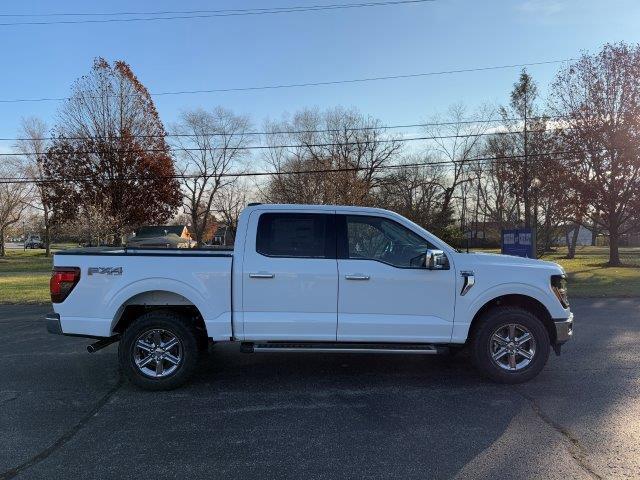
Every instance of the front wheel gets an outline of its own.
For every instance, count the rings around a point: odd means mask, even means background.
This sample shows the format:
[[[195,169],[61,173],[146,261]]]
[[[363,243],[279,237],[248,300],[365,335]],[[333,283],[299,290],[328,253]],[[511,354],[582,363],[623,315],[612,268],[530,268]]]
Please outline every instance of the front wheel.
[[[119,362],[122,370],[132,383],[144,389],[151,390],[168,390],[176,388],[185,383],[192,375],[197,364],[199,348],[199,335],[195,327],[184,317],[174,312],[168,311],[151,311],[137,318],[125,331],[119,345]]]
[[[550,349],[550,342],[548,333],[541,320],[528,311],[517,307],[499,307],[489,311],[480,319],[481,323],[471,341],[472,361],[480,373],[494,381],[501,383],[513,384],[527,381],[537,376],[544,367],[548,358]]]

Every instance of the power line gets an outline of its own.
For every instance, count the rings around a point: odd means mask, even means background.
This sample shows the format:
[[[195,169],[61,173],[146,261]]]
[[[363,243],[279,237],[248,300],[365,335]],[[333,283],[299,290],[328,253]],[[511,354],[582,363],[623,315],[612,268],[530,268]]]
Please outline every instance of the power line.
[[[444,122],[434,122],[394,125],[380,125],[361,127],[351,127],[327,129],[287,130],[257,131],[251,131],[238,133],[232,132],[228,133],[222,132],[184,133],[168,133],[156,135],[130,135],[129,138],[139,138],[146,139],[180,137],[215,137],[219,136],[226,137],[285,135],[324,133],[354,132],[361,131],[419,128],[435,126],[446,126],[491,123],[523,121],[516,118],[502,118],[498,119],[489,119],[467,120]],[[60,139],[69,140],[100,140],[104,139],[115,140],[123,137],[119,135],[112,135],[100,136],[89,135],[74,137],[35,137],[31,138],[23,137],[1,137],[0,141],[51,141]],[[530,117],[530,119],[560,120],[566,116],[540,116],[538,117]],[[491,132],[474,135],[490,135],[499,134],[522,133],[520,130],[511,132]],[[456,137],[474,136],[461,134]],[[451,138],[449,137],[430,137],[434,138]],[[559,126],[552,129],[559,129]]]
[[[524,155],[507,155],[503,156],[481,157],[457,160],[445,160],[404,164],[384,165],[378,167],[378,169],[392,169],[461,164],[496,161],[507,161],[526,157]],[[265,171],[249,172],[225,173],[218,176],[222,177],[230,177],[234,178],[243,177],[274,176],[350,172],[368,170],[370,167],[350,167],[348,168],[320,169],[269,172]],[[0,184],[46,184],[68,182],[78,182],[89,181],[88,177],[70,177],[63,179],[44,179],[42,180],[23,177],[0,177]],[[138,175],[118,178],[114,180],[123,181],[140,180],[148,178],[183,179],[193,179],[202,178],[203,175],[194,174],[192,175],[177,174],[173,175],[146,177]],[[582,153],[574,151],[560,151],[556,152],[548,152],[533,154],[528,154],[528,157],[548,157],[558,155],[564,155]]]
[[[70,12],[48,13],[9,14],[7,13],[0,14],[0,17],[26,17],[30,18],[35,17],[76,16],[119,16],[142,15],[173,15],[209,13],[220,13],[235,12],[240,13],[245,12],[278,10],[298,8],[323,8],[335,6],[344,6],[350,4],[319,4],[321,5],[275,7],[263,8],[231,9],[206,10],[160,11],[145,11],[123,12]],[[389,2],[366,2],[372,6],[378,5],[410,3],[420,3],[416,2],[387,1]],[[433,2],[436,0],[420,0],[423,2]],[[363,5],[360,3],[354,5]]]
[[[150,93],[151,96],[165,96],[218,93],[242,92],[255,91],[326,86],[370,82],[390,80],[406,79],[464,73],[478,72],[537,66],[555,64],[573,61],[573,58],[504,65],[469,68],[428,72],[408,74],[401,74],[351,79],[298,83],[280,84],[257,86],[208,89],[194,90],[185,90]],[[42,97],[39,98],[0,99],[0,103],[14,103],[60,101],[69,100],[71,97]],[[110,97],[106,95],[100,98]],[[134,96],[137,94],[132,94],[129,96]]]
[[[473,138],[487,136],[518,134],[523,133],[520,131],[509,131],[505,132],[491,132],[433,136],[428,136],[405,138],[392,138],[386,139],[364,140],[349,142],[318,143],[302,144],[262,145],[256,145],[229,147],[178,147],[174,149],[177,151],[199,151],[203,152],[220,151],[237,151],[260,150],[285,149],[312,148],[349,146],[378,143],[399,143],[417,141],[426,141],[450,139],[463,138]],[[114,149],[107,148],[100,150],[83,150],[72,152],[75,154],[80,154],[141,153],[162,153],[166,151],[165,149]],[[34,152],[13,152],[11,153],[0,153],[0,156],[18,156],[41,155],[40,153]],[[566,129],[568,127],[559,127],[551,129],[543,130],[538,130],[538,132]]]
[[[314,12],[318,11],[339,10],[385,6],[394,6],[432,2],[436,0],[391,0],[387,1],[353,3],[347,4],[334,4],[303,6],[246,9],[230,10],[196,10],[180,12],[169,11],[161,12],[118,12],[111,14],[104,13],[92,14],[69,13],[65,14],[45,14],[41,15],[33,14],[12,15],[6,14],[2,17],[57,16],[117,16],[140,15],[153,15],[149,17],[94,19],[39,21],[24,21],[0,23],[0,26],[28,26],[88,24],[143,22],[210,18],[256,16],[289,13]]]

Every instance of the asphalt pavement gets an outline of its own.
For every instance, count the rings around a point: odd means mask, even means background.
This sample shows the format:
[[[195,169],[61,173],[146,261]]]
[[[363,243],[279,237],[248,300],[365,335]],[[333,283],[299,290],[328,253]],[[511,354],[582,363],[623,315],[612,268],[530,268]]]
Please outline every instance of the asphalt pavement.
[[[142,392],[119,377],[115,345],[94,354],[86,353],[87,339],[47,335],[42,317],[49,306],[0,305],[0,479],[14,478],[162,478],[421,479],[640,478],[640,299],[574,300],[572,307],[576,315],[575,338],[565,346],[561,357],[551,356],[545,369],[534,381],[518,386],[500,386],[481,379],[471,367],[467,357],[323,354],[241,354],[237,345],[215,345],[190,384],[172,392]]]

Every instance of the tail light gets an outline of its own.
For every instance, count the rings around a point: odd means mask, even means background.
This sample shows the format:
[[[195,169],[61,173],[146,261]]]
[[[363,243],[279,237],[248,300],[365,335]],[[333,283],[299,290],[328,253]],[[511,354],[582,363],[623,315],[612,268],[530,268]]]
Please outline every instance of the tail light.
[[[79,281],[80,279],[80,268],[76,267],[54,267],[50,281],[50,294],[52,303],[60,303],[64,301]]]

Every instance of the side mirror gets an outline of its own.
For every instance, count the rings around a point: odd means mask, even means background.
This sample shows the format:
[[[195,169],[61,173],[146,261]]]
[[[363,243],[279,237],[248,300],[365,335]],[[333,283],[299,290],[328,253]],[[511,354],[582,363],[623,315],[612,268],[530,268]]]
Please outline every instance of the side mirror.
[[[430,270],[434,270],[449,269],[448,259],[442,250],[438,250],[426,249],[425,260],[426,268]]]

